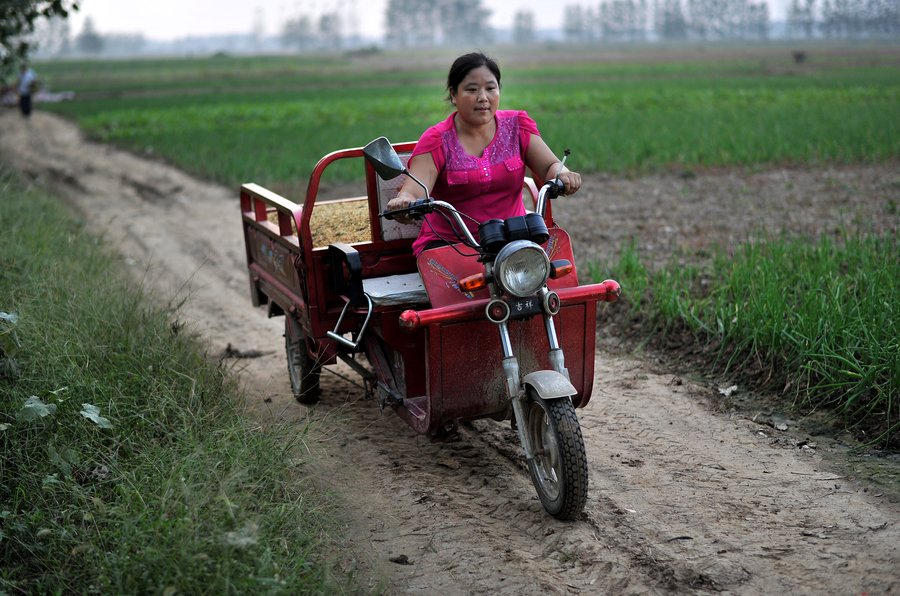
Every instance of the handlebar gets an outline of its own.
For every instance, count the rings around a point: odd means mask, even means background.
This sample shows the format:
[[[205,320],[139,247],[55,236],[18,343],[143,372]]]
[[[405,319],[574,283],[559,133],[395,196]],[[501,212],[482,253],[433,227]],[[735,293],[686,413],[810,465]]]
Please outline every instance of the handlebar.
[[[428,198],[430,199],[419,199],[406,208],[381,212],[380,216],[386,219],[394,219],[394,216],[403,213],[409,213],[415,219],[420,219],[426,214],[434,212],[437,209],[444,211],[453,219],[456,225],[456,230],[459,235],[464,238],[467,244],[473,248],[479,249],[480,245],[475,239],[471,232],[465,224],[460,214],[453,205],[446,202]]]
[[[446,202],[429,198],[417,200],[408,207],[401,209],[383,211],[379,216],[392,221],[396,215],[407,213],[414,219],[419,220],[426,214],[431,213],[438,209],[444,211],[453,219],[459,234],[463,236],[469,246],[476,249],[481,249],[480,245],[475,239],[471,232],[465,224],[460,214],[453,205]],[[535,211],[543,217],[547,198],[554,199],[561,195],[564,191],[564,185],[559,179],[547,181],[540,189]]]
[[[538,199],[535,208],[535,212],[539,213],[542,217],[544,216],[546,203],[547,198],[551,199],[555,199],[559,196],[564,193],[565,188],[564,183],[557,178],[546,182],[541,188],[538,194]]]
[[[431,199],[419,199],[406,208],[393,210],[385,210],[379,216],[389,220],[394,220],[396,215],[407,213],[409,213],[413,219],[421,219],[424,214],[433,212],[433,204],[435,202]]]

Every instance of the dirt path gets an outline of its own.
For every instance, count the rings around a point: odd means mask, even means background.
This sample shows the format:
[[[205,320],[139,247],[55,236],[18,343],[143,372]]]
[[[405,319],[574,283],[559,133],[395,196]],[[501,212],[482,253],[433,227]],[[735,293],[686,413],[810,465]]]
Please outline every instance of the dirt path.
[[[435,444],[413,434],[400,420],[362,399],[361,389],[341,378],[323,375],[324,403],[309,411],[291,399],[282,353],[282,322],[250,306],[235,190],[200,182],[172,168],[83,140],[75,126],[38,111],[29,127],[10,111],[0,115],[0,157],[29,176],[57,188],[122,255],[129,267],[164,297],[185,302],[179,316],[207,337],[213,349],[261,350],[266,356],[238,361],[254,407],[278,420],[318,419],[324,431],[310,446],[319,478],[343,496],[350,540],[342,561],[348,570],[357,569],[363,581],[392,593],[660,593],[674,591],[728,591],[740,593],[897,593],[900,588],[900,505],[877,491],[856,484],[827,464],[830,447],[812,444],[741,415],[716,413],[715,391],[628,355],[599,353],[593,402],[580,414],[588,450],[591,484],[585,518],[569,524],[545,516],[519,457],[515,438],[507,426],[487,421],[464,427],[459,442]],[[558,218],[573,229],[576,245],[603,257],[616,249],[612,244],[633,233],[663,253],[725,238],[765,212],[769,200],[784,212],[815,229],[845,218],[877,215],[897,176],[876,167],[833,172],[766,172],[742,178],[730,172],[699,177],[600,181],[587,188],[583,201],[601,200],[610,205],[602,221],[589,219],[589,209],[558,209]],[[809,189],[832,187],[827,202]],[[847,195],[873,197],[842,205]],[[698,204],[706,192],[715,204]],[[734,187],[746,189],[734,203]],[[405,554],[409,564],[390,562]],[[701,214],[721,214],[721,222]]]

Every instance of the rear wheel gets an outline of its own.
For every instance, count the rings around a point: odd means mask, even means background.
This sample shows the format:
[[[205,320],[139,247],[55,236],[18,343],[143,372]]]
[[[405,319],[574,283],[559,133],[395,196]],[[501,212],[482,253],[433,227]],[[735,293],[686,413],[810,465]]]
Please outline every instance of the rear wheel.
[[[318,402],[320,395],[320,387],[319,382],[321,368],[308,354],[306,333],[295,319],[289,315],[285,315],[285,339],[288,370],[293,394],[297,401],[303,404],[312,404]]]
[[[538,495],[546,511],[555,517],[565,520],[576,519],[583,510],[587,499],[588,475],[586,452],[578,419],[570,399],[564,398],[543,401],[530,393],[526,409],[526,431],[534,449],[534,458],[528,462],[529,471]]]

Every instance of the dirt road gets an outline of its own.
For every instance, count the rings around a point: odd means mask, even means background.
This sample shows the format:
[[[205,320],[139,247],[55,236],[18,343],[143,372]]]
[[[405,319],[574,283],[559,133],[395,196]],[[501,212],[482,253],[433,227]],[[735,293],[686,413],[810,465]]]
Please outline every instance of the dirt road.
[[[175,169],[84,140],[74,125],[38,111],[28,126],[11,111],[0,114],[0,157],[28,176],[56,188],[123,257],[127,267],[167,301],[185,301],[177,316],[207,337],[214,352],[227,347],[266,352],[261,358],[236,360],[256,414],[299,424],[308,417],[319,420],[323,431],[309,445],[319,483],[334,489],[344,506],[349,540],[341,562],[367,585],[394,593],[644,593],[726,591],[740,593],[883,594],[900,592],[900,505],[874,487],[860,485],[829,462],[836,449],[792,433],[793,421],[784,432],[742,413],[723,413],[714,387],[666,372],[651,361],[619,352],[598,354],[594,398],[581,415],[592,480],[585,517],[574,523],[561,523],[544,514],[518,454],[515,438],[506,425],[484,421],[463,428],[459,442],[435,444],[415,435],[393,414],[381,414],[356,385],[336,376],[323,376],[324,402],[309,411],[291,399],[283,357],[282,322],[253,309],[249,300],[236,191],[196,180]],[[721,242],[769,216],[766,205],[782,206],[772,223],[825,228],[847,217],[875,217],[884,206],[885,170],[874,167],[849,170],[709,174],[704,176],[595,181],[586,187],[582,202],[602,200],[607,209],[558,208],[558,217],[593,256],[609,257],[623,238],[633,234],[656,255]],[[827,200],[816,193],[830,187]]]

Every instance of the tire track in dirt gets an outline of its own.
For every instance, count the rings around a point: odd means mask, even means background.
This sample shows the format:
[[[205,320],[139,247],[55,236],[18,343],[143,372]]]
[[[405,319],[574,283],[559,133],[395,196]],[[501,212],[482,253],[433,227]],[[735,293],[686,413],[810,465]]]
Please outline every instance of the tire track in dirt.
[[[208,338],[212,353],[231,345],[268,354],[235,364],[250,391],[252,415],[281,422],[317,420],[317,436],[306,444],[313,455],[311,468],[323,486],[337,489],[347,517],[349,548],[340,556],[347,570],[357,569],[364,582],[392,593],[658,593],[684,591],[889,593],[898,589],[899,506],[829,471],[817,449],[802,449],[742,415],[714,414],[707,405],[710,389],[654,370],[645,360],[602,354],[595,365],[599,376],[591,406],[579,412],[588,451],[591,482],[584,519],[563,524],[544,514],[525,470],[514,433],[505,425],[486,420],[462,426],[458,442],[434,443],[416,435],[392,413],[380,414],[356,384],[323,374],[324,402],[310,410],[295,403],[290,395],[282,349],[282,320],[268,318],[249,303],[236,191],[197,181],[173,168],[82,140],[75,126],[38,111],[28,129],[12,111],[1,115],[0,156],[16,168],[60,191],[83,215],[89,226],[122,253],[125,265],[166,301],[184,302],[177,316]],[[650,181],[613,181],[617,192],[638,200]],[[611,185],[587,184],[583,215],[593,211],[590,201]],[[557,210],[575,221],[581,216],[574,201]],[[574,237],[600,226],[579,224]],[[637,208],[631,201],[626,224]]]

